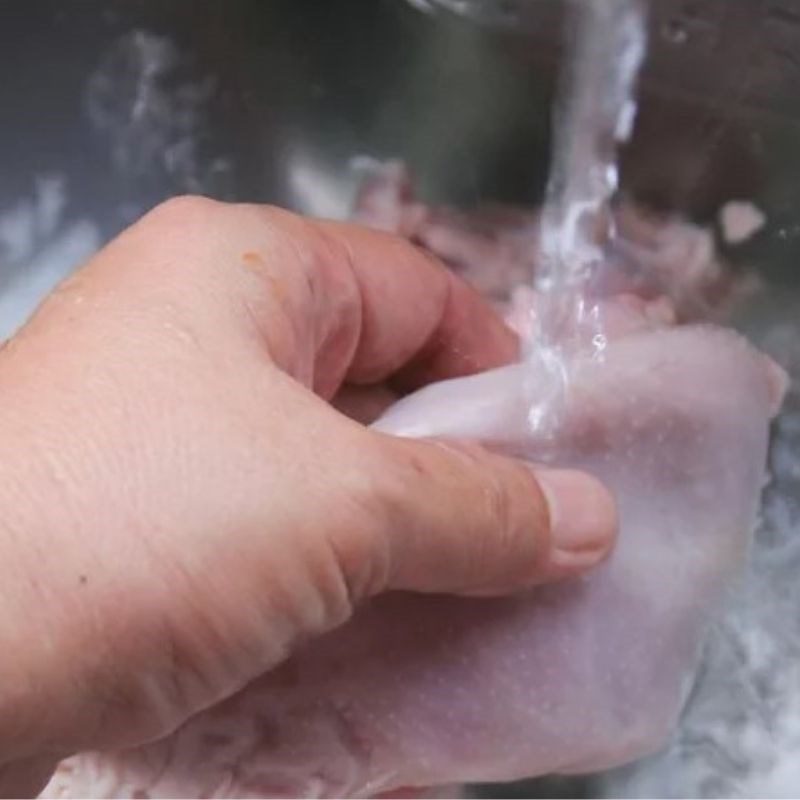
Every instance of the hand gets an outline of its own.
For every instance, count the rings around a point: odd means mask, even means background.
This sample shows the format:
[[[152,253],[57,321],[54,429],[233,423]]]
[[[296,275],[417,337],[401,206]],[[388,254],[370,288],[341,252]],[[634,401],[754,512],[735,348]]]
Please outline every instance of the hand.
[[[29,765],[79,750],[127,747],[166,735],[198,711],[230,695],[283,659],[299,641],[338,626],[367,598],[388,590],[482,594],[511,592],[590,568],[607,554],[616,526],[613,501],[592,478],[569,472],[540,471],[467,444],[401,440],[376,433],[335,410],[329,402],[338,395],[372,402],[389,392],[496,366],[515,357],[516,340],[485,303],[436,262],[399,239],[350,226],[310,221],[279,210],[187,198],[168,202],[134,225],[59,289],[0,354],[0,553],[4,570],[0,611],[0,753]]]

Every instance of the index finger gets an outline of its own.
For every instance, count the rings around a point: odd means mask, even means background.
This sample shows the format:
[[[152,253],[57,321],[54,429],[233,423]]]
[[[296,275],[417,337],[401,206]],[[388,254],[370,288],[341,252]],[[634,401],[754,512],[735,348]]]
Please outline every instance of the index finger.
[[[361,327],[358,343],[347,371],[346,380],[354,384],[373,384],[389,379],[396,387],[406,390],[434,381],[468,375],[506,364],[518,354],[518,340],[493,307],[475,290],[445,267],[438,259],[401,238],[350,224],[315,222],[325,235],[333,238],[346,255],[347,265],[358,285],[361,307]]]

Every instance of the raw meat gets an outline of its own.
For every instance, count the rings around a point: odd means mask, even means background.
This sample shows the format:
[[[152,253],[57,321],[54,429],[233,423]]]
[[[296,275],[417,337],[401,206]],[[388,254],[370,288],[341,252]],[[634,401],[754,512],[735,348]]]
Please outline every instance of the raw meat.
[[[721,208],[718,217],[724,240],[730,244],[740,244],[746,242],[761,231],[767,223],[767,219],[764,213],[752,203],[747,201],[730,201]]]
[[[667,748],[655,757],[592,779],[589,785],[565,785],[563,794],[524,792],[515,796],[619,798],[794,798],[800,794],[800,617],[800,503],[800,338],[797,291],[775,286],[760,308],[749,308],[750,320],[740,320],[768,353],[779,359],[794,378],[772,436],[769,469],[770,481],[762,502],[756,539],[746,574],[707,637],[691,700]]]
[[[539,212],[500,206],[485,206],[471,212],[428,206],[416,199],[413,176],[403,162],[360,159],[355,164],[366,175],[356,200],[355,219],[365,225],[401,235],[435,254],[487,296],[503,304],[517,286],[531,285],[536,269],[535,256],[539,248]],[[651,214],[629,202],[616,206],[614,216],[618,237],[615,256],[598,277],[604,295],[626,291],[650,298],[669,296],[681,322],[721,317],[757,287],[756,278],[750,274],[736,274],[718,257],[712,232],[696,226],[679,217]]]
[[[628,762],[659,747],[674,726],[692,680],[695,661],[705,628],[747,554],[764,477],[769,425],[784,391],[782,371],[734,333],[707,325],[673,326],[671,302],[618,294],[616,285],[603,305],[608,343],[600,358],[579,349],[565,354],[569,382],[564,393],[542,362],[523,363],[475,377],[432,386],[399,402],[377,424],[378,430],[399,435],[469,437],[530,460],[584,468],[602,477],[619,498],[622,527],[619,545],[608,563],[588,577],[512,599],[476,600],[396,594],[374,600],[343,628],[317,641],[230,700],[194,718],[169,739],[127,753],[83,755],[64,763],[45,794],[52,797],[369,796],[403,787],[519,778],[535,774],[588,772]],[[539,398],[558,398],[546,427],[531,425]]]

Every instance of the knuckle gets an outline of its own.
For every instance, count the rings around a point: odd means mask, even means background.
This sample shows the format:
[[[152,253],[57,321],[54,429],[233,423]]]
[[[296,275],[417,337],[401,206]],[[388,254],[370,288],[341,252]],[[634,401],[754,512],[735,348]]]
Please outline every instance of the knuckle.
[[[386,492],[385,470],[364,468],[369,461],[370,437],[365,436],[347,442],[341,450],[354,453],[352,458],[343,457],[337,471],[337,481],[340,493],[339,512],[330,516],[326,525],[328,542],[336,564],[346,586],[351,607],[382,590],[387,583],[390,565],[390,531],[394,520],[390,500],[391,492]],[[379,462],[375,462],[372,467],[380,467]]]
[[[272,228],[279,229],[285,228],[288,229],[306,224],[304,219],[298,215],[290,211],[271,204],[242,204],[237,207],[241,210],[247,210],[255,216],[261,224],[265,224]]]
[[[314,239],[315,228],[312,222],[293,212],[270,204],[257,204],[248,203],[231,205],[232,211],[253,230],[265,236],[275,247],[290,248],[296,252],[306,242]]]
[[[486,471],[485,487],[484,491],[487,499],[488,521],[495,531],[498,539],[505,549],[511,546],[517,535],[518,520],[514,503],[508,482],[502,478],[497,469],[492,469],[491,465]]]
[[[524,584],[535,578],[548,559],[550,520],[544,496],[532,472],[522,463],[504,462],[502,466],[498,464],[488,464],[489,475],[490,525],[494,525],[497,551],[506,557],[510,581]]]
[[[313,294],[318,289],[316,285],[322,272],[332,259],[328,238],[323,231],[313,221],[295,213],[273,205],[243,204],[232,207],[242,220],[246,220],[253,230],[257,230],[279,263],[292,263],[307,285],[307,289]]]
[[[223,204],[200,195],[180,195],[168,199],[156,206],[148,215],[151,221],[168,225],[179,225],[183,228],[203,228],[208,225],[210,217],[220,210]]]

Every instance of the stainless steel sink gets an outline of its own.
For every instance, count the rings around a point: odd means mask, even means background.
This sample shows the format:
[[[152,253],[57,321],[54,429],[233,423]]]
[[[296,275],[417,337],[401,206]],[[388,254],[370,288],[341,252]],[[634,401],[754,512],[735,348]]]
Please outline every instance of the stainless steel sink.
[[[171,0],[165,4],[152,0],[5,0],[0,11],[1,64],[0,210],[30,188],[32,176],[51,170],[68,176],[74,213],[90,213],[110,234],[139,209],[175,192],[188,191],[275,202],[312,212],[346,214],[352,183],[348,160],[358,154],[402,156],[423,176],[428,198],[470,204],[488,198],[532,203],[540,196],[548,164],[550,113],[563,3],[555,0],[345,0],[321,3],[314,0]],[[791,278],[799,248],[800,152],[796,145],[800,113],[800,6],[792,0],[655,0],[652,41],[639,129],[625,160],[624,184],[643,201],[682,209],[707,222],[724,199],[756,198],[770,217],[770,227],[742,257],[757,258],[770,276]],[[440,2],[490,14],[490,25],[453,12],[421,13],[421,3],[435,9]]]

